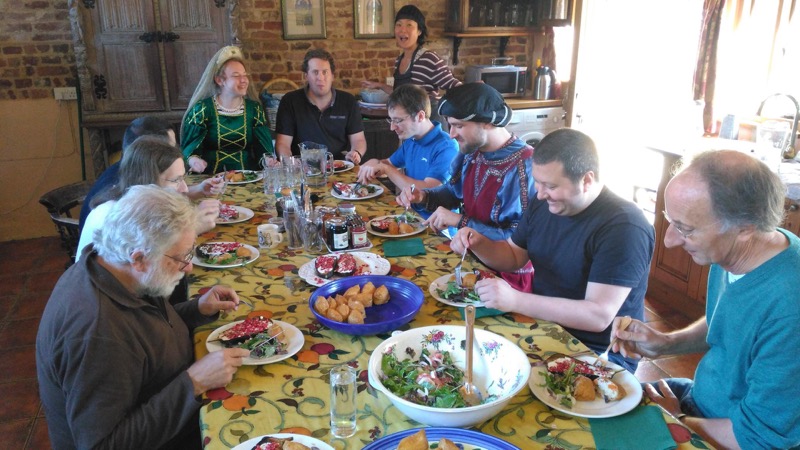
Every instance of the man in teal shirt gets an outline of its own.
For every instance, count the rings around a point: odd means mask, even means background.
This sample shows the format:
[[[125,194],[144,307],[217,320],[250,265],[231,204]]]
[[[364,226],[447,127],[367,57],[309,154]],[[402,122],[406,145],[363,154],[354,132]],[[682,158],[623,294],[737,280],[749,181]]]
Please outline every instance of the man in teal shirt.
[[[636,320],[624,331],[617,330],[618,317],[611,332],[621,339],[617,349],[627,356],[653,358],[661,355],[705,352],[696,370],[695,379],[668,379],[645,387],[648,396],[717,447],[754,449],[793,448],[800,446],[800,384],[797,379],[800,368],[800,291],[796,286],[800,272],[800,238],[778,227],[782,220],[785,189],[779,178],[764,164],[745,154],[733,151],[703,152],[669,182],[665,192],[665,217],[669,225],[664,239],[667,247],[683,247],[699,265],[710,264],[706,316],[683,330],[661,333]]]

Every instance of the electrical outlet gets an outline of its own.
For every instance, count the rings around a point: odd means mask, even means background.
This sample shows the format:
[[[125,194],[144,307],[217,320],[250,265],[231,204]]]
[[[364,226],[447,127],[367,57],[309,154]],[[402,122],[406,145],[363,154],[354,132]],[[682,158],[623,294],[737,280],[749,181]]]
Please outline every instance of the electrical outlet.
[[[77,91],[75,87],[64,87],[62,88],[54,88],[54,96],[56,100],[77,100]]]

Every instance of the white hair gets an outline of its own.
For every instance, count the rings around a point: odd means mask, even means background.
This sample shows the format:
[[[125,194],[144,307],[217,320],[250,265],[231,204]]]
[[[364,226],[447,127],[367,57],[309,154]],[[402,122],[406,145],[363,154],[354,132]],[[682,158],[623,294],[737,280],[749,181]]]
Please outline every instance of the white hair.
[[[194,206],[183,194],[153,185],[137,185],[131,187],[111,208],[103,226],[95,234],[94,245],[99,255],[109,262],[119,264],[127,264],[131,262],[131,254],[137,250],[144,250],[147,260],[156,255],[161,255],[177,242],[181,234],[187,230],[196,231],[198,215]]]

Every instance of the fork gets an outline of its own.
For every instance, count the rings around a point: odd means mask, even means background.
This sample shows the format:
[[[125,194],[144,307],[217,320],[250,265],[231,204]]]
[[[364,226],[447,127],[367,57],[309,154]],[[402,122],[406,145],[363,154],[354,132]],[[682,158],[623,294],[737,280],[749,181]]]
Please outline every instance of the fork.
[[[469,241],[472,235],[472,231],[469,231],[467,238],[467,246],[465,246],[465,250],[459,263],[455,268],[455,272],[456,282],[459,287],[462,287],[462,275],[461,273],[462,269],[462,265],[468,251],[468,247]]]
[[[407,217],[409,213],[409,206],[406,206],[405,209],[404,213],[400,215],[397,219],[398,224],[399,223],[408,223],[408,219]],[[411,184],[410,188],[410,192],[413,199],[414,190],[415,192],[415,184]]]
[[[597,366],[605,365],[605,362],[608,362],[609,353],[614,344],[619,340],[615,336],[611,341],[609,345],[606,349],[602,354],[598,355],[597,359],[593,365]],[[624,331],[630,324],[632,320],[629,316],[625,316],[621,318],[618,328],[619,330]]]

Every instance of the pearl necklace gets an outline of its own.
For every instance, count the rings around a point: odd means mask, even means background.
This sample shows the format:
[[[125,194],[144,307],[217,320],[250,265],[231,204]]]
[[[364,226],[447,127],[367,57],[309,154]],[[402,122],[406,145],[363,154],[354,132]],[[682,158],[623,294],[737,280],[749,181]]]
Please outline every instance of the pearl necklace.
[[[223,107],[217,95],[214,98],[214,102],[218,111],[219,112],[226,115],[234,115],[239,114],[243,111],[244,107],[244,99],[240,98],[241,102],[238,106],[230,109]]]

